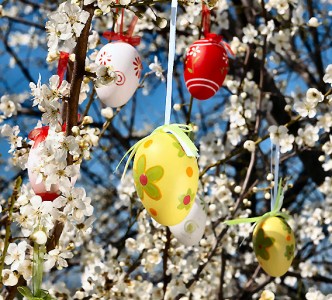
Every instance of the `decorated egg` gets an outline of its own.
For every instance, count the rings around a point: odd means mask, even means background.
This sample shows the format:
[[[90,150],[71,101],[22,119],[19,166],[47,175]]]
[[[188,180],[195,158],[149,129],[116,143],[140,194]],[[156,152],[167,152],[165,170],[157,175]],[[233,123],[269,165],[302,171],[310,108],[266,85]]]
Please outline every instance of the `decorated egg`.
[[[148,213],[159,223],[166,226],[170,226],[178,224],[183,221],[190,211],[194,203],[198,185],[198,167],[196,157],[188,157],[180,144],[173,134],[164,132],[159,132],[152,134],[139,146],[135,155],[133,170],[134,180],[137,193]]]
[[[204,233],[205,229],[205,225],[207,216],[205,210],[206,210],[205,203],[196,197],[196,199],[189,213],[182,222],[176,225],[168,227],[178,241],[187,246],[191,246],[199,243]]]
[[[295,239],[294,234],[291,228],[283,218],[279,217],[269,217],[256,225],[253,235],[253,244],[256,257],[260,265],[267,274],[274,277],[278,277],[285,274],[293,261],[295,249]]]
[[[116,81],[108,85],[101,86],[96,88],[96,91],[101,101],[108,106],[113,107],[118,107],[123,105],[128,102],[131,97],[132,97],[138,86],[142,68],[141,58],[136,49],[128,43],[119,41],[120,42],[109,43],[101,48],[97,55],[95,63],[99,65],[112,66],[116,75]]]
[[[187,51],[184,66],[184,75],[185,83],[191,95],[198,100],[205,100],[214,96],[222,85],[228,72],[228,58],[227,53],[224,47],[220,42],[221,37],[214,34],[209,34],[207,38],[201,39],[192,44]]]
[[[52,201],[56,199],[60,195],[59,186],[53,183],[48,191],[43,181],[37,183],[40,173],[42,165],[41,164],[42,151],[44,146],[45,140],[48,134],[49,126],[43,126],[45,127],[35,129],[31,131],[29,135],[29,139],[33,140],[33,144],[30,150],[27,163],[27,167],[29,180],[32,188],[36,195],[40,195],[43,201]],[[73,177],[71,180],[72,185],[76,183],[77,177]]]

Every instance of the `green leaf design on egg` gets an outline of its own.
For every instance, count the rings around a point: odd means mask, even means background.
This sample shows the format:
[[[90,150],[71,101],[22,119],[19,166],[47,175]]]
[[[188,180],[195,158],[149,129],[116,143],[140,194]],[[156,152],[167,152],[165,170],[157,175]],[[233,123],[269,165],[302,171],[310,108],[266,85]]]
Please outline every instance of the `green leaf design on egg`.
[[[274,238],[270,237],[265,237],[265,233],[263,229],[261,228],[259,228],[259,229],[254,240],[254,250],[257,256],[261,256],[260,257],[265,260],[269,260],[270,256],[268,251],[267,248],[272,246],[274,242]]]
[[[294,244],[290,245],[287,245],[286,248],[284,255],[288,260],[291,260],[294,256]]]
[[[161,179],[164,175],[164,171],[162,167],[158,165],[159,166],[154,166],[146,170],[146,155],[141,155],[137,162],[137,168],[133,170],[133,175],[136,188],[138,196],[144,201],[144,192],[151,198],[155,200],[160,200],[162,196],[161,191],[155,183]]]

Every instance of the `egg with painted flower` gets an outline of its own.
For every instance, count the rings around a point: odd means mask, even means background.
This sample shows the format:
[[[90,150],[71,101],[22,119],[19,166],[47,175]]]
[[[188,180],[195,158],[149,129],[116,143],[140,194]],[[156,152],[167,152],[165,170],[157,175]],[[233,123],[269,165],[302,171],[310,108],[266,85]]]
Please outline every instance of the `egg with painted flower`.
[[[95,62],[97,65],[112,66],[116,76],[115,82],[105,85],[96,88],[97,95],[104,104],[111,107],[118,107],[123,105],[128,102],[135,92],[139,84],[139,81],[142,69],[142,65],[140,56],[135,48],[128,43],[119,41],[115,42],[109,43],[101,48],[97,55]]]
[[[190,94],[195,98],[199,100],[205,100],[210,98],[216,94],[216,93],[222,85],[228,72],[228,56],[224,46],[220,41],[221,37],[215,34],[210,33],[208,36],[193,43],[186,52],[184,67],[184,77],[185,83]]]
[[[172,233],[178,241],[186,246],[192,246],[199,243],[204,233],[207,215],[206,214],[206,207],[204,201],[203,201],[196,197],[196,199],[189,213],[183,221],[176,225],[168,227]]]
[[[290,267],[294,257],[295,247],[295,239],[293,231],[286,221],[281,217],[268,217],[257,224],[253,233],[253,246],[256,257],[260,265],[267,274],[274,277],[278,277],[284,275]]]
[[[147,137],[138,148],[135,156],[133,170],[134,180],[137,193],[148,213],[159,223],[166,226],[170,226],[178,224],[188,215],[194,203],[198,185],[198,167],[196,157],[188,157],[180,144],[173,134],[164,132],[157,132]]]

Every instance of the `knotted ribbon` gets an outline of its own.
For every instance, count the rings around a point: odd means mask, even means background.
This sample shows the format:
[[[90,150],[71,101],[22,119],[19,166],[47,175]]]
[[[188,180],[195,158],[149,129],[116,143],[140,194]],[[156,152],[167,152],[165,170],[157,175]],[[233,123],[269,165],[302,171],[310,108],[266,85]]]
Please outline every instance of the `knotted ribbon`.
[[[130,24],[126,33],[123,32],[123,26],[124,20],[123,22],[124,9],[122,9],[122,14],[121,19],[120,28],[118,33],[110,31],[107,31],[103,33],[103,37],[104,37],[110,41],[122,41],[128,43],[133,46],[136,46],[140,44],[141,38],[140,36],[132,36],[133,34],[134,29],[139,18],[135,15],[132,20]]]
[[[202,8],[202,24],[204,37],[208,40],[222,45],[230,56],[235,57],[235,55],[231,48],[229,44],[224,41],[223,42],[223,37],[222,35],[218,35],[210,32],[210,26],[211,24],[210,19],[211,13],[209,9],[205,3],[203,1]]]
[[[188,157],[198,157],[198,150],[186,133],[193,131],[191,125],[177,124],[166,124],[168,125],[163,125],[157,128],[148,136],[142,139],[132,146],[125,154],[115,169],[117,170],[119,166],[125,158],[129,155],[122,175],[121,180],[124,178],[130,162],[136,153],[138,149],[141,145],[155,134],[163,132],[165,133],[169,133],[173,134],[180,144]]]
[[[270,217],[274,217],[279,216],[285,219],[286,220],[287,220],[291,217],[287,214],[279,211],[281,208],[283,203],[284,193],[282,186],[282,179],[280,179],[278,187],[278,193],[275,200],[273,209],[270,211],[261,216],[248,218],[241,218],[225,221],[224,224],[229,225],[237,225],[243,223],[255,223],[254,226],[255,226],[264,220]]]

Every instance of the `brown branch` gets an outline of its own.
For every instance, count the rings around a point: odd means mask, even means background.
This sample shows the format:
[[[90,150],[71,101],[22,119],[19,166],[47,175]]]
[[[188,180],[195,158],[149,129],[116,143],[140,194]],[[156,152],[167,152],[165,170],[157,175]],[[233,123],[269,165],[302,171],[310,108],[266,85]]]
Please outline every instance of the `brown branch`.
[[[77,41],[77,44],[74,51],[75,55],[75,62],[73,68],[72,79],[70,93],[70,98],[67,105],[66,120],[67,125],[66,130],[66,135],[71,135],[73,126],[76,126],[78,121],[78,109],[79,97],[84,76],[85,70],[85,62],[87,50],[87,46],[91,22],[93,15],[94,10],[93,5],[83,6],[83,10],[85,10],[89,13],[89,17],[81,34]],[[47,243],[47,252],[55,248],[60,238],[64,225],[61,221],[56,221],[53,231],[50,238]],[[72,164],[72,156],[68,154],[68,165]]]

